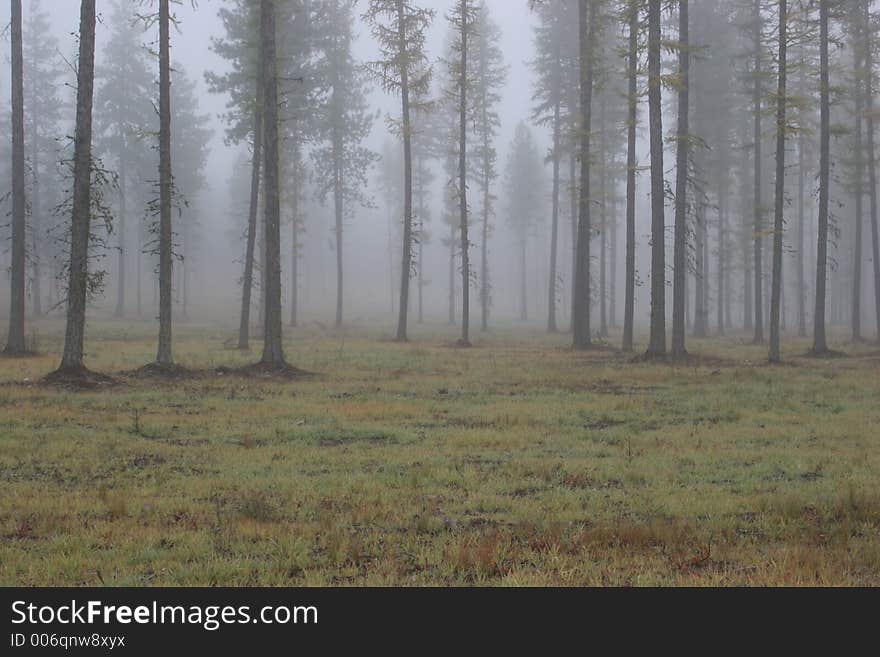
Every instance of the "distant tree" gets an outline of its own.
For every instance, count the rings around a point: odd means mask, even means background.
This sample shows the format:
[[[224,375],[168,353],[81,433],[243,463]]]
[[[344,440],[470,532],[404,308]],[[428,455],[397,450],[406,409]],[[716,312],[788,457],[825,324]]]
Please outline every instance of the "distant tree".
[[[126,231],[129,208],[134,205],[130,198],[144,181],[155,179],[155,174],[147,173],[149,167],[152,171],[152,150],[145,136],[154,132],[155,114],[151,100],[154,79],[147,66],[145,49],[141,47],[142,28],[134,20],[130,7],[118,1],[113,3],[109,23],[112,30],[105,48],[106,62],[100,73],[95,94],[95,151],[105,158],[109,158],[118,174],[119,194],[118,222],[116,226],[118,238],[117,290],[115,316],[120,317],[124,315],[128,248]]]
[[[564,83],[565,56],[563,38],[565,14],[562,0],[553,0],[535,5],[539,22],[535,29],[535,46],[536,56],[530,65],[536,75],[533,96],[532,120],[539,126],[550,126],[552,141],[549,157],[553,170],[552,191],[550,268],[549,272],[548,313],[547,331],[557,332],[556,302],[557,298],[557,271],[558,229],[560,209],[561,168],[563,129],[563,106],[565,94]]]
[[[264,112],[264,102],[260,64],[260,26],[259,5],[249,0],[233,0],[229,5],[218,8],[218,14],[224,26],[226,38],[212,38],[212,49],[229,63],[231,70],[222,75],[211,72],[204,74],[211,92],[228,94],[229,100],[225,117],[227,125],[227,142],[236,144],[249,139],[252,147],[251,174],[251,186],[246,231],[238,348],[244,350],[249,348],[250,313],[253,284],[262,155]]]
[[[527,251],[529,239],[532,235],[543,210],[543,193],[541,182],[543,175],[542,159],[531,132],[522,121],[516,128],[514,139],[510,146],[505,175],[505,191],[504,196],[507,203],[506,214],[508,222],[519,250],[520,270],[519,299],[520,320],[528,320],[528,264]]]
[[[12,227],[11,248],[12,256],[9,328],[5,353],[12,356],[22,355],[26,352],[25,335],[26,259],[26,210],[25,187],[23,47],[22,32],[22,7],[21,0],[11,0],[12,88]]]
[[[315,76],[328,81],[329,91],[325,101],[318,109],[318,136],[322,143],[312,153],[319,184],[318,189],[322,199],[332,193],[335,219],[334,229],[337,271],[336,325],[341,326],[343,319],[343,235],[344,221],[352,203],[367,207],[372,203],[365,191],[370,169],[378,158],[376,154],[362,145],[372,129],[373,117],[368,108],[366,97],[367,91],[362,70],[353,59],[353,8],[356,0],[326,0],[323,7],[327,27],[318,43],[319,60]]]
[[[39,0],[32,0],[29,4],[29,12],[25,24],[24,31],[28,38],[23,41],[23,59],[25,78],[28,82],[25,92],[25,104],[28,110],[25,114],[25,129],[29,142],[31,176],[30,201],[30,247],[29,251],[32,310],[34,317],[40,317],[44,313],[42,288],[44,265],[49,254],[46,243],[46,213],[57,197],[55,167],[60,155],[58,135],[64,106],[58,94],[59,80],[63,73],[59,63],[58,42],[52,33],[48,14]]]
[[[476,23],[472,44],[472,92],[474,144],[471,157],[473,176],[477,178],[481,195],[481,254],[480,275],[481,331],[487,331],[491,296],[491,277],[489,269],[489,241],[492,230],[495,197],[491,191],[498,175],[495,142],[501,123],[497,108],[501,101],[501,90],[507,79],[508,68],[504,62],[504,56],[499,44],[501,37],[501,30],[492,18],[487,3],[483,0],[477,10]]]
[[[370,0],[364,18],[370,26],[380,48],[380,59],[367,64],[368,70],[387,92],[399,93],[401,101],[401,118],[395,127],[402,136],[404,156],[404,187],[403,246],[399,316],[396,336],[398,341],[406,341],[409,303],[409,284],[412,266],[413,226],[412,151],[411,98],[425,97],[430,86],[431,70],[427,63],[425,48],[426,32],[434,17],[435,11],[417,6],[412,0]]]

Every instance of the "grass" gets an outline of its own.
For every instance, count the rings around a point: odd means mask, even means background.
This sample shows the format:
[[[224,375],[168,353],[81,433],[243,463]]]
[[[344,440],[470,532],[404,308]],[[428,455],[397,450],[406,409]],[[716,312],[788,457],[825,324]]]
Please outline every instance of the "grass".
[[[121,379],[123,385],[83,393],[40,386],[38,380],[57,366],[62,326],[47,321],[38,325],[40,357],[0,360],[0,585],[878,585],[880,576],[880,358],[871,346],[844,345],[849,357],[830,360],[802,358],[808,343],[786,344],[787,366],[767,367],[765,350],[732,338],[688,343],[698,357],[685,367],[634,362],[613,350],[573,353],[566,337],[519,330],[479,336],[473,350],[454,349],[454,334],[440,327],[416,331],[410,344],[396,344],[370,331],[328,334],[309,328],[290,333],[285,346],[290,362],[317,375],[300,381],[240,378],[232,370],[257,358],[228,349],[231,332],[218,326],[177,326],[176,359],[189,368],[212,373],[166,383],[125,374],[152,360],[155,340],[148,325],[106,322],[90,327],[86,364]]]

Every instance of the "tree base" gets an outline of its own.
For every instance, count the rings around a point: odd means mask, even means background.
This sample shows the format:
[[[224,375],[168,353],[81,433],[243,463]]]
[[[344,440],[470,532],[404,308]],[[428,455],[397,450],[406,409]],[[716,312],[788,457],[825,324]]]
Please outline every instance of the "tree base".
[[[118,380],[104,374],[91,371],[84,366],[62,367],[44,377],[41,381],[43,385],[63,388],[71,390],[91,390],[116,386],[120,384]]]

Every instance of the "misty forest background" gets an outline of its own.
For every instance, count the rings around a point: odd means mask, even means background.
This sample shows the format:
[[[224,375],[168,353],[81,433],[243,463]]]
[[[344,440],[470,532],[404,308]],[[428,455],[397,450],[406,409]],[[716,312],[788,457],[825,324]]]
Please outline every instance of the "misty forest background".
[[[815,336],[813,351],[827,352],[826,325],[843,338],[874,338],[880,321],[873,93],[877,14],[870,1],[639,2],[635,1],[456,2],[279,0],[275,4],[279,226],[280,315],[286,324],[386,324],[401,339],[412,323],[462,323],[462,345],[484,330],[522,320],[552,331],[574,329],[575,347],[601,341],[632,350],[650,334],[648,354],[684,354],[686,337],[740,332],[777,350],[776,335]],[[247,346],[251,325],[262,334],[273,239],[266,231],[266,77],[259,1],[184,3],[135,3],[97,2],[87,292],[89,313],[101,317],[226,321],[241,323],[240,346]],[[8,352],[26,349],[25,319],[65,314],[70,280],[78,43],[75,3],[46,3],[27,1],[3,34],[13,49],[2,87],[7,95],[21,66],[20,126],[15,112],[3,114],[0,163],[7,186],[3,244],[4,308],[11,308]],[[160,50],[168,56],[170,178],[160,176],[160,75]],[[170,25],[164,52],[158,29]],[[401,55],[400,30],[409,35]]]

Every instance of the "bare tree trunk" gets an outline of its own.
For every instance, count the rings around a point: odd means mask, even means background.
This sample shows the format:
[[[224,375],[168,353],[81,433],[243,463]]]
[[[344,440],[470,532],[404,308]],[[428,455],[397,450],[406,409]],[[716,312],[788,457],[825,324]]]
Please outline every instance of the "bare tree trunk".
[[[547,331],[553,333],[557,332],[556,304],[557,286],[558,233],[560,198],[561,130],[561,104],[560,100],[561,86],[561,80],[556,80],[556,96],[554,106],[553,129],[553,162],[551,238],[549,282],[548,299],[548,318]],[[559,44],[557,40],[557,62],[560,60]]]
[[[418,213],[419,225],[418,253],[417,258],[418,262],[417,266],[418,272],[418,324],[424,324],[424,309],[423,305],[424,287],[424,243],[425,229],[424,231],[426,209],[425,204],[425,197],[426,191],[424,187],[425,183],[424,157],[420,155],[417,162],[418,180],[418,190],[419,208]]]
[[[26,353],[25,334],[26,264],[26,216],[24,154],[24,101],[23,78],[22,15],[22,0],[11,0],[12,62],[12,172],[12,249],[10,318],[7,342],[5,353],[9,355],[20,355]],[[35,107],[30,111],[37,111]]]
[[[753,237],[754,279],[754,344],[761,344],[764,339],[763,329],[762,272],[762,234],[763,228],[761,190],[762,178],[762,159],[761,96],[761,12],[761,0],[755,0],[754,17],[754,33],[755,63],[753,93],[754,131],[754,233]]]
[[[777,95],[776,138],[776,166],[772,276],[769,361],[775,363],[781,361],[780,340],[780,323],[782,284],[782,268],[785,194],[784,195],[785,172],[786,118],[786,89],[787,22],[787,0],[778,0],[779,22],[778,81]]]
[[[623,338],[623,351],[632,352],[634,348],[635,266],[636,244],[635,216],[637,123],[638,119],[638,89],[637,85],[638,63],[638,42],[639,24],[638,5],[631,2],[629,8],[628,41],[628,81],[627,170],[626,209],[626,281]]]
[[[455,309],[456,305],[455,292],[455,226],[450,224],[449,247],[449,270],[448,293],[448,323],[455,326],[456,320],[456,313]]]
[[[693,336],[699,338],[707,337],[707,299],[706,288],[707,270],[706,247],[707,238],[705,201],[701,198],[694,198],[695,207],[695,290]]]
[[[402,116],[402,129],[404,153],[404,216],[400,298],[398,323],[396,340],[407,342],[407,328],[409,297],[409,286],[412,258],[412,211],[413,207],[412,192],[412,152],[408,70],[406,62],[400,63]],[[407,52],[406,22],[404,12],[404,2],[397,0],[399,53]]]
[[[291,207],[292,214],[291,223],[291,270],[290,293],[290,326],[294,327],[298,326],[299,312],[299,256],[300,246],[299,223],[300,210],[299,208],[301,177],[299,162],[300,153],[298,143],[295,147],[296,151],[294,157],[295,164],[291,183],[293,187]]]
[[[574,349],[589,349],[592,345],[590,322],[591,283],[590,268],[590,242],[591,236],[590,191],[591,112],[593,84],[593,52],[596,36],[596,11],[595,0],[579,0],[580,66],[581,91],[580,96],[581,117],[580,134],[580,162],[581,166],[579,192],[576,264],[576,272],[574,284],[573,335]]]
[[[878,237],[878,210],[876,164],[876,156],[874,144],[873,85],[874,78],[873,74],[872,31],[865,29],[865,86],[868,178],[869,188],[870,215],[874,282],[874,291],[877,337],[880,342],[880,237]],[[865,3],[865,25],[869,24],[869,5]]]
[[[483,207],[481,253],[482,264],[481,269],[481,304],[482,308],[481,325],[481,331],[488,331],[488,323],[491,300],[491,282],[488,259],[488,244],[490,232],[490,206],[491,198],[489,173],[488,169],[483,172]],[[487,134],[483,144],[484,152],[489,152],[488,136]],[[483,110],[485,115],[485,104],[483,104]],[[484,115],[484,126],[487,121]]]
[[[617,187],[617,181],[613,178],[611,188],[611,192],[609,202],[609,226],[608,230],[609,238],[609,252],[608,256],[609,260],[608,279],[608,325],[612,328],[616,328],[617,271],[617,197],[616,193]]]
[[[803,338],[807,336],[806,321],[806,289],[805,260],[804,255],[806,247],[805,184],[805,151],[806,139],[803,129],[798,134],[798,199],[797,203],[798,223],[798,244],[796,257],[798,302],[798,336]],[[804,90],[805,67],[801,61],[801,82],[800,89]]]
[[[828,50],[828,0],[820,0],[819,6],[820,14],[820,150],[819,199],[817,253],[813,353],[820,355],[828,352],[825,323],[826,305],[828,227],[829,219],[830,149],[829,61]]]
[[[718,197],[718,220],[719,224],[718,231],[717,284],[717,331],[719,336],[723,336],[725,332],[726,320],[726,307],[727,299],[725,287],[726,273],[727,246],[726,242],[727,220],[726,214],[727,206],[727,187],[726,178],[722,174]]]
[[[855,166],[854,207],[855,213],[852,294],[851,319],[852,339],[857,342],[862,340],[861,329],[862,264],[863,215],[864,185],[864,150],[862,128],[864,105],[862,78],[863,77],[861,43],[854,48],[854,82],[855,124],[854,131],[855,155]]]
[[[261,35],[262,69],[265,98],[264,198],[265,273],[264,278],[266,282],[265,297],[264,342],[262,364],[282,368],[285,364],[282,340],[280,237],[279,143],[278,128],[278,79],[276,57],[276,39],[275,0],[262,0],[261,11]]]
[[[679,77],[676,175],[674,241],[673,316],[672,354],[675,358],[686,355],[685,338],[685,311],[687,264],[687,195],[689,152],[689,65],[690,59],[688,49],[688,0],[679,0],[679,35],[678,39]]]
[[[42,259],[44,251],[42,247],[42,228],[40,198],[40,174],[38,143],[38,122],[35,115],[31,123],[31,136],[32,170],[33,180],[31,204],[31,223],[32,245],[31,252],[32,302],[32,314],[37,319],[43,315],[42,298]],[[36,85],[36,78],[30,79],[31,87],[31,108],[37,108]]]
[[[170,21],[169,0],[159,0],[160,56],[160,163],[159,168],[160,188],[159,265],[159,329],[158,350],[156,362],[160,365],[169,366],[173,364],[172,349],[172,308],[173,244],[171,208],[173,187],[171,153],[171,91],[170,68]]]
[[[120,318],[124,316],[125,312],[126,261],[126,251],[125,234],[127,207],[127,159],[124,155],[120,158],[119,185],[120,215],[118,219],[119,250],[118,255],[118,280],[116,305],[114,316]]]
[[[92,113],[94,84],[95,29],[96,19],[95,0],[82,0],[81,5],[79,40],[79,59],[77,79],[77,101],[74,158],[73,206],[70,239],[70,259],[65,343],[60,370],[75,371],[83,369],[83,355],[86,303],[88,283],[88,251],[90,228],[90,193],[91,169]]]
[[[470,346],[469,335],[469,296],[470,280],[467,191],[467,73],[468,49],[468,0],[461,0],[460,6],[461,14],[461,51],[459,91],[459,200],[461,243],[462,273],[462,331],[459,344],[466,347]]]
[[[251,172],[251,184],[244,271],[242,289],[242,302],[240,315],[239,338],[238,348],[246,351],[249,347],[250,314],[253,285],[254,264],[256,240],[261,165],[262,161],[263,125],[263,89],[262,76],[258,74],[256,84],[256,101],[253,114],[253,150]]]
[[[649,0],[649,11],[649,122],[651,161],[651,194],[652,236],[650,341],[647,353],[649,357],[662,357],[666,355],[665,298],[665,214],[663,151],[661,80],[661,29],[660,25],[661,0]]]
[[[600,171],[600,190],[599,194],[600,224],[599,257],[599,273],[600,337],[604,338],[608,337],[607,302],[607,215],[608,210],[607,195],[608,162],[607,141],[606,110],[606,96],[602,93],[600,104],[600,157],[602,164]]]

